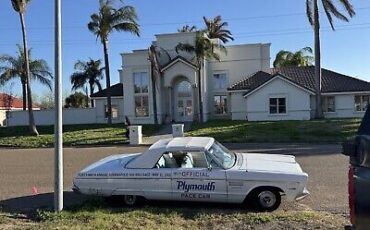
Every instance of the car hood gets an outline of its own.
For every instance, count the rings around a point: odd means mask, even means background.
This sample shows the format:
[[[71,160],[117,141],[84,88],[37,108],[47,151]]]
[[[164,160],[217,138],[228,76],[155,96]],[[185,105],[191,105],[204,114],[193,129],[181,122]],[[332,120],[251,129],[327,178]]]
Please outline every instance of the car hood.
[[[303,172],[300,166],[296,161],[294,156],[288,155],[264,154],[244,153],[239,155],[242,157],[242,164],[240,168],[241,169],[249,171],[268,172],[273,172],[291,174],[302,174]]]
[[[105,173],[118,171],[123,169],[126,164],[132,159],[139,155],[140,154],[121,154],[119,155],[113,155],[102,159],[88,166],[82,170],[78,173],[78,176],[86,176],[86,174],[93,173]]]

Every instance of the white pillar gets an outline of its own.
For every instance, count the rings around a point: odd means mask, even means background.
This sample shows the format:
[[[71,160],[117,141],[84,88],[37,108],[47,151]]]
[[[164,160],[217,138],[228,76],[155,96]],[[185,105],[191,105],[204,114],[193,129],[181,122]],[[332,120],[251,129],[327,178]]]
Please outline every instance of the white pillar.
[[[184,137],[184,124],[173,124],[172,127],[172,131],[173,137]]]
[[[55,138],[54,143],[55,147],[54,172],[54,209],[57,213],[63,209],[63,150],[62,127],[62,67],[62,63],[61,30],[61,0],[55,0],[55,126],[54,130]]]
[[[142,144],[142,126],[129,126],[129,140],[131,145],[138,145]]]

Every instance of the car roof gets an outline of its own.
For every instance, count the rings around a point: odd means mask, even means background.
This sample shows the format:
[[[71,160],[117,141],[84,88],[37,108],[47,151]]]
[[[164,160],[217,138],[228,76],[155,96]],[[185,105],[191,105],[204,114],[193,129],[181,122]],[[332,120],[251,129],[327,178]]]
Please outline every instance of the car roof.
[[[171,151],[192,150],[204,150],[209,148],[210,146],[214,141],[214,139],[209,137],[178,137],[176,138],[166,139],[160,140],[153,144],[149,149],[150,150],[162,148],[166,149],[167,151]]]
[[[208,149],[214,142],[214,138],[208,137],[176,137],[178,138],[163,139],[156,142],[146,151],[134,159],[126,165],[126,168],[152,168],[164,152],[190,151],[204,151]]]

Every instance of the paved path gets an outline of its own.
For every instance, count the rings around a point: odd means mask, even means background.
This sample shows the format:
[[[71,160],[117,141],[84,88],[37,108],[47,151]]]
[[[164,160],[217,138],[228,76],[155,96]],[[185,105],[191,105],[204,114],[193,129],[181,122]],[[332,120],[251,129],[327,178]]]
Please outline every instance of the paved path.
[[[152,144],[159,140],[163,139],[172,138],[172,124],[166,124],[166,125],[152,136],[143,138],[143,144],[148,145]],[[185,123],[184,124],[184,132],[186,132],[190,130],[191,123],[187,122]]]
[[[240,152],[283,153],[296,155],[298,161],[302,167],[309,175],[309,181],[308,185],[311,195],[300,203],[284,203],[282,209],[309,209],[329,211],[335,213],[347,213],[347,178],[348,158],[340,154],[340,145],[286,144],[227,144],[228,147]],[[9,211],[27,210],[39,207],[51,205],[53,201],[53,155],[53,149],[36,149],[22,150],[0,149],[0,206]],[[64,169],[65,203],[68,205],[82,199],[70,192],[72,179],[75,174],[84,167],[101,158],[112,154],[142,152],[148,147],[138,147],[121,146],[117,147],[83,148],[65,148]],[[32,189],[33,185],[37,188],[40,195],[32,195]]]

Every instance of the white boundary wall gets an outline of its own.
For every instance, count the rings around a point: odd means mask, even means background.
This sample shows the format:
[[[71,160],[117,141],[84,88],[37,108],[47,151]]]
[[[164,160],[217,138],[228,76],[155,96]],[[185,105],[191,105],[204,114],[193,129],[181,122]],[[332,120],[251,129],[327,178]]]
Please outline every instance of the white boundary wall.
[[[63,124],[67,125],[80,124],[87,124],[106,123],[107,120],[97,119],[97,108],[69,108],[67,109],[63,109]],[[28,125],[28,111],[10,111],[8,115],[7,122],[7,126],[24,126]],[[36,125],[54,125],[54,109],[49,109],[51,110],[46,110],[34,111]],[[120,123],[124,122],[123,119],[118,119],[113,122]]]
[[[0,110],[0,126],[5,126],[6,124],[6,111],[4,110]]]

